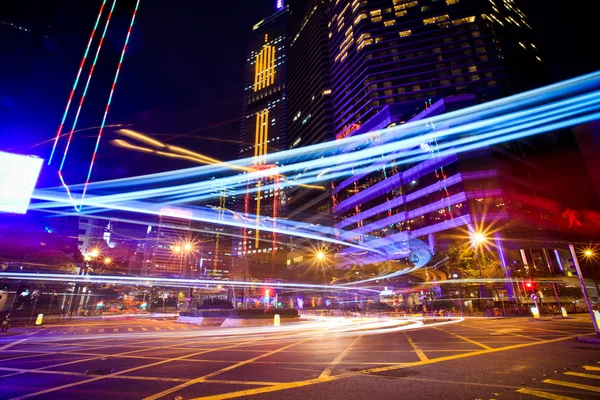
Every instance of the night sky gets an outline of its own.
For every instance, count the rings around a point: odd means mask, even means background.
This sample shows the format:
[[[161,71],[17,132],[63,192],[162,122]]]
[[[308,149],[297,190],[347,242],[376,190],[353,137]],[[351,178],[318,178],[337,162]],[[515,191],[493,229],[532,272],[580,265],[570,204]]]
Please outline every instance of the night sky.
[[[275,11],[275,0],[236,0],[215,2],[202,0],[142,1],[107,122],[107,124],[131,124],[132,129],[152,134],[159,139],[222,159],[235,159],[239,132],[247,35],[254,23]],[[29,22],[35,17],[51,23],[50,37],[33,46],[23,46],[0,39],[0,51],[10,55],[11,61],[0,66],[0,149],[47,158],[51,148],[48,143],[36,146],[39,142],[52,138],[56,132],[82,54],[101,2],[66,0],[14,1],[17,7],[2,14]],[[590,44],[595,36],[593,17],[562,2],[560,7],[553,6],[554,1],[530,1],[523,4],[524,11],[529,15],[537,37],[537,43],[549,71],[549,81],[556,81],[598,69]],[[134,4],[134,0],[121,0],[116,8],[96,70],[78,127],[82,128],[99,125]],[[92,180],[108,179],[193,166],[190,162],[169,160],[115,148],[109,141],[117,136],[112,129],[106,129]],[[78,133],[66,165],[72,181],[81,180],[92,150],[96,130]],[[55,172],[51,168],[44,171],[43,182],[52,185]],[[9,81],[13,81],[13,92],[1,92]]]

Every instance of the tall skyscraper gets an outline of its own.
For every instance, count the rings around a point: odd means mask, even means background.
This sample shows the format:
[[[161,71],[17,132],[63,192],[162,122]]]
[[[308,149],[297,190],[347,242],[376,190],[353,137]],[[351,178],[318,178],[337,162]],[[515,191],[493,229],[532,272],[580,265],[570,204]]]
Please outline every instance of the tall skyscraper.
[[[328,18],[332,71],[332,92],[335,115],[335,130],[338,135],[347,127],[365,122],[386,105],[420,99],[424,101],[457,94],[474,93],[482,100],[490,99],[513,91],[513,87],[522,88],[539,84],[541,58],[532,39],[531,29],[526,17],[512,0],[355,0],[346,2],[328,1]]]
[[[513,0],[369,0],[342,2],[328,1],[327,13],[330,43],[333,103],[336,138],[365,134],[365,146],[371,145],[369,131],[421,120],[539,85],[538,77],[543,76],[542,61],[531,38],[531,29],[526,18]],[[562,216],[564,205],[556,201],[543,185],[543,167],[529,159],[535,150],[521,142],[513,142],[468,153],[438,156],[439,141],[433,140],[415,149],[431,156],[425,161],[405,166],[390,166],[373,161],[373,171],[367,174],[355,174],[335,184],[331,195],[337,229],[344,229],[343,239],[360,241],[376,248],[393,247],[397,258],[407,257],[419,242],[433,250],[456,241],[468,241],[468,232],[493,224],[497,231],[489,240],[497,250],[502,266],[507,270],[514,265],[569,274],[568,252],[555,238],[564,236],[568,224]],[[343,260],[347,263],[368,263],[374,261],[345,248]],[[448,129],[431,124],[431,131]]]
[[[240,233],[241,239],[236,241],[237,255],[252,262],[275,265],[282,263],[285,258],[285,240],[274,233],[263,231],[259,227],[261,219],[270,218],[277,219],[285,216],[286,193],[279,189],[279,176],[268,172],[275,169],[277,164],[269,164],[266,155],[285,148],[287,141],[288,104],[287,99],[288,7],[280,1],[276,2],[277,12],[255,24],[248,38],[248,47],[246,64],[241,133],[241,145],[239,151],[239,158],[253,158],[252,169],[265,172],[258,178],[248,178],[246,173],[239,176],[247,185],[246,194],[237,199],[236,210],[252,217],[256,216],[256,229],[246,228]]]
[[[326,16],[326,3],[320,0],[289,0],[290,9],[289,28],[290,34],[288,91],[289,103],[288,148],[295,148],[328,141],[334,139],[331,81],[329,59],[328,34]],[[317,189],[298,186],[289,188],[287,194],[288,218],[314,224],[331,225],[330,211],[331,205],[328,185],[324,184],[322,189]],[[306,247],[318,247],[319,244],[300,238],[290,237],[290,251],[288,255],[288,263],[292,264],[294,260],[305,260]]]
[[[149,227],[145,244],[144,255],[144,274],[150,276],[189,276],[195,264],[195,256],[191,234],[191,221],[188,215],[179,210],[171,209],[163,209],[159,218],[159,222],[157,226]]]

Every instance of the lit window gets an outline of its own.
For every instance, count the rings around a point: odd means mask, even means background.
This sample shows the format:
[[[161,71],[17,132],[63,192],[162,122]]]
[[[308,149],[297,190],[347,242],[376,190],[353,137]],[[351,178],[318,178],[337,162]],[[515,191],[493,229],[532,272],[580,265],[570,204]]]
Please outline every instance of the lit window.
[[[375,16],[379,16],[381,15],[381,11],[380,9],[378,10],[373,10],[369,12],[371,13],[369,13],[372,17]]]
[[[399,11],[395,12],[395,16],[397,17],[401,17],[406,15],[407,13],[407,11],[403,10],[404,11]]]
[[[475,72],[477,71],[477,67],[474,65],[472,65],[468,67],[470,73],[471,72]]]
[[[538,56],[536,56],[536,59],[540,62],[542,62],[542,59]]]
[[[421,89],[420,86],[421,85],[413,85],[412,88],[413,91],[417,91]]]
[[[446,0],[446,4],[449,5],[455,4],[460,2],[459,1],[459,0]]]
[[[471,17],[462,18],[455,20],[452,21],[452,24],[455,25],[462,25],[460,24],[470,23],[475,21],[475,16],[469,16]]]
[[[327,89],[323,91],[322,95],[329,95],[333,92],[332,91],[331,89]]]
[[[425,19],[424,18],[423,23],[426,25],[432,24],[445,21],[449,19],[449,17],[447,14],[439,16]]]
[[[430,10],[431,7],[429,6],[422,6],[421,8],[421,12],[424,12]]]
[[[497,86],[496,85],[496,81],[494,80],[489,80],[491,81],[487,81],[489,82],[487,83],[489,87]]]
[[[375,16],[377,17],[372,17],[371,20],[373,22],[378,22],[382,21],[382,17],[380,16]]]
[[[472,76],[471,74],[471,79],[472,81],[476,81],[480,79],[480,78],[478,74],[473,74]]]
[[[397,22],[394,20],[388,20],[390,21],[385,21],[384,24],[386,26],[391,26],[395,24]]]
[[[407,30],[399,32],[399,36],[402,37],[406,37],[411,35],[412,33],[412,31],[410,30]]]
[[[360,50],[365,46],[369,45],[373,43],[373,39],[371,38],[363,41],[357,46],[357,50]],[[346,58],[344,57],[346,56],[342,57],[342,60]],[[347,54],[346,55],[347,57]]]
[[[367,15],[365,13],[361,13],[356,17],[354,21],[354,25],[358,24],[360,21],[367,18]]]
[[[361,34],[357,40],[358,44],[359,43],[366,39],[371,37],[371,33],[367,32],[362,34]]]

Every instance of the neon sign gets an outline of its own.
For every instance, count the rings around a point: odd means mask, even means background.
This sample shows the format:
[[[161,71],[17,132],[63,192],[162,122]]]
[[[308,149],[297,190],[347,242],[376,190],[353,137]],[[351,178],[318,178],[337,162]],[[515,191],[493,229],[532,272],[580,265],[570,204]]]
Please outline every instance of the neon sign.
[[[345,126],[337,135],[336,133],[336,140],[339,140],[349,136],[360,128],[360,124],[353,124]]]

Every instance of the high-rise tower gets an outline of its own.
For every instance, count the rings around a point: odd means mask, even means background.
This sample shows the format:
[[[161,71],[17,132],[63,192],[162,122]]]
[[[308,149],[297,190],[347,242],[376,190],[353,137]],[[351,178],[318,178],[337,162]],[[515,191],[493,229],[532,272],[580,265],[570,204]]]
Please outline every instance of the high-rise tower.
[[[277,1],[277,10],[274,14],[260,21],[254,25],[248,39],[241,134],[241,145],[239,151],[239,158],[253,158],[252,169],[265,171],[259,179],[248,179],[245,172],[239,177],[247,183],[246,194],[238,197],[236,208],[256,221],[256,229],[246,228],[240,234],[241,238],[237,242],[236,250],[238,256],[262,264],[270,264],[277,259],[285,259],[283,239],[270,232],[260,230],[260,221],[265,218],[277,219],[285,215],[286,193],[279,189],[279,176],[268,171],[276,168],[277,164],[270,164],[266,155],[285,148],[287,136],[287,76],[288,22],[289,8],[281,1]]]
[[[336,134],[355,123],[363,123],[386,105],[414,100],[435,100],[445,96],[474,93],[483,101],[521,89],[539,85],[541,59],[533,42],[531,29],[526,17],[513,0],[354,0],[350,1],[329,1],[328,18],[332,71],[332,89]]]

